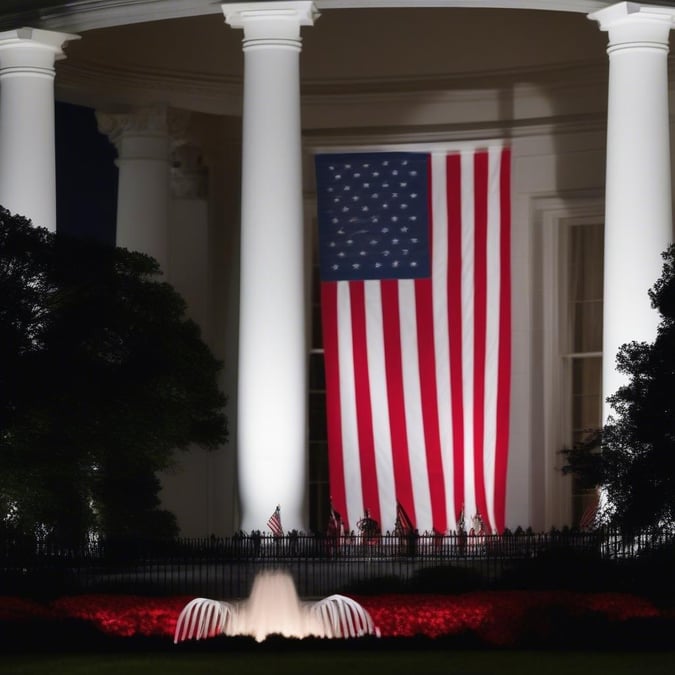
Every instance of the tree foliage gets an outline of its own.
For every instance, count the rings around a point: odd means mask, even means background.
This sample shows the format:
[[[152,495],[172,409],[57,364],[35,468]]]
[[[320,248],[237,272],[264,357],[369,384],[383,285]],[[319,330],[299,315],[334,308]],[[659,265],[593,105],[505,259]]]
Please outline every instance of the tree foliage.
[[[225,400],[216,383],[220,365],[202,340],[197,325],[185,317],[185,303],[170,285],[160,280],[158,264],[148,256],[100,244],[60,237],[0,208],[0,480],[0,511],[5,526],[30,535],[39,531],[67,544],[81,541],[87,531],[95,530],[109,536],[175,531],[175,518],[159,509],[157,471],[169,467],[175,449],[188,449],[193,443],[211,449],[226,441]]]
[[[654,343],[634,342],[623,345],[617,356],[617,369],[628,377],[628,382],[607,399],[613,411],[599,434],[593,435],[583,443],[566,452],[568,460],[567,470],[577,474],[588,484],[596,484],[602,488],[607,504],[606,519],[626,532],[633,532],[649,526],[673,526],[675,522],[675,245],[663,253],[664,263],[662,274],[649,293],[652,305],[662,315]]]

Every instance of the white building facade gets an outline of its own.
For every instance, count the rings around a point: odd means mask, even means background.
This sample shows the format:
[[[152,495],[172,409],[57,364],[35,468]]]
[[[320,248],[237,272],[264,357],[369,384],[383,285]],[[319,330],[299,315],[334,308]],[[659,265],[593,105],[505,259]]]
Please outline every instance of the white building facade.
[[[286,529],[325,528],[329,500],[316,283],[316,203],[313,154],[343,148],[504,140],[512,149],[512,377],[506,526],[545,529],[575,524],[585,503],[569,476],[562,475],[560,450],[603,421],[603,399],[620,385],[613,359],[621,343],[654,338],[658,319],[646,294],[661,272],[661,252],[672,242],[669,43],[675,12],[667,3],[606,2],[598,0],[286,0],[214,4],[209,0],[8,1],[0,12],[0,205],[55,230],[54,100],[88,107],[116,149],[118,171],[117,244],[157,257],[166,278],[182,293],[209,346],[224,363],[222,386],[227,396],[231,442],[211,454],[199,449],[177,457],[176,469],[162,476],[164,505],[175,512],[184,536],[227,535],[237,529],[261,529],[278,503]]]

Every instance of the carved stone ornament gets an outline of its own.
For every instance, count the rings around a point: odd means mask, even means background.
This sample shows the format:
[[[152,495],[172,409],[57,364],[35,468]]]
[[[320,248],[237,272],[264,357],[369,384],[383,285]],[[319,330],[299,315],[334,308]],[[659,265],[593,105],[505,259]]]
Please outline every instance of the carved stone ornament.
[[[203,161],[203,157],[200,148],[190,143],[184,143],[174,148],[171,154],[171,193],[175,198],[184,199],[196,199],[205,198],[207,194],[207,187],[208,171]]]

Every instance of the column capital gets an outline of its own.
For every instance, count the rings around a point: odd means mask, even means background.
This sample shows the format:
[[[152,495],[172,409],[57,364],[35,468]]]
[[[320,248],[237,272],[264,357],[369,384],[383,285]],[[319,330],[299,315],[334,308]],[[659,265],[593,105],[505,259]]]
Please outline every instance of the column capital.
[[[163,106],[141,108],[121,113],[112,113],[97,111],[96,116],[99,131],[109,137],[112,142],[116,144],[122,135],[166,135],[168,131],[167,109]]]
[[[9,31],[0,32],[0,145],[0,202],[11,211],[28,216],[35,224],[56,231],[56,195],[54,117],[54,92],[55,60],[64,57],[63,46],[68,40],[79,39],[76,35],[24,27]]]
[[[170,108],[161,105],[135,109],[135,110],[119,113],[110,113],[102,111],[96,111],[96,117],[99,131],[107,136],[116,147],[120,156],[122,155],[122,144],[124,140],[133,138],[158,139],[165,143],[168,150],[168,141],[172,138],[176,138],[183,143],[190,116],[189,112]]]
[[[65,58],[63,48],[67,42],[80,39],[79,35],[44,30],[27,27],[23,27],[15,30],[0,32],[0,71],[4,74],[14,71],[20,72],[29,69],[45,70],[53,74],[54,61]]]
[[[244,49],[260,46],[295,46],[299,49],[300,39],[300,27],[304,25],[313,25],[319,14],[313,2],[309,0],[283,2],[225,3],[221,5],[227,23],[233,28],[240,28],[244,30]]]
[[[587,15],[589,19],[597,21],[601,30],[609,33],[609,44],[608,51],[632,45],[644,48],[668,49],[669,35],[671,29],[675,23],[675,8],[664,6],[649,5],[633,2],[620,2]]]

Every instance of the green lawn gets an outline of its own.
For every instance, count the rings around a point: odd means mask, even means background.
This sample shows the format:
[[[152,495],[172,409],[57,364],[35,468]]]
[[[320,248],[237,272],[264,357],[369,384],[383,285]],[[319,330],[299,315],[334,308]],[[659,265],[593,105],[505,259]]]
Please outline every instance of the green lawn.
[[[220,675],[280,675],[284,674],[341,675],[422,675],[433,674],[454,675],[525,675],[530,673],[540,675],[648,675],[671,675],[675,670],[675,652],[652,653],[648,652],[460,651],[445,650],[369,652],[360,651],[352,653],[323,651],[319,653],[284,652],[278,653],[192,653],[148,652],[140,654],[18,655],[0,656],[0,673],[15,675],[154,675]]]

